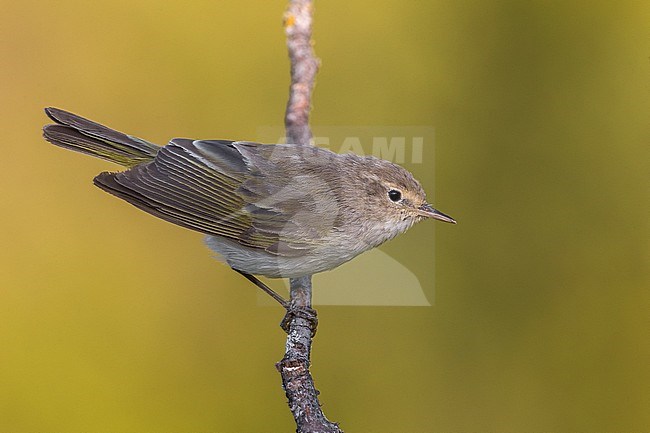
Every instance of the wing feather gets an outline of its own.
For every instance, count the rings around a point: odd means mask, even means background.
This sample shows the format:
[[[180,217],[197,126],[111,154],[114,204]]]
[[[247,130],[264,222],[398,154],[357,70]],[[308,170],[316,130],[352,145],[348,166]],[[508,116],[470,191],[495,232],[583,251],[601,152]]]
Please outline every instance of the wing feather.
[[[301,174],[283,167],[282,160],[287,156],[280,152],[275,161],[271,160],[275,146],[222,140],[196,141],[185,139],[175,139],[159,151],[154,160],[120,173],[101,173],[94,181],[99,187],[162,219],[206,234],[230,238],[247,247],[263,249],[272,254],[287,256],[301,255],[319,245],[324,233],[314,230],[314,219],[321,221],[325,213],[336,212],[329,200],[325,209],[317,209],[319,190],[316,197],[303,194],[304,189],[298,188],[296,182]],[[275,169],[279,171],[275,176],[261,178],[261,174]],[[314,211],[312,215],[297,215],[303,210]]]

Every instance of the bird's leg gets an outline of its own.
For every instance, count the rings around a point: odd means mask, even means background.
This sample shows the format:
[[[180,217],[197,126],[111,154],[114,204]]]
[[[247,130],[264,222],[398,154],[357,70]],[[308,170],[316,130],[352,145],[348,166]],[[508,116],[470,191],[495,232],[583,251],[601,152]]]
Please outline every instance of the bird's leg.
[[[275,300],[287,310],[289,310],[290,306],[288,301],[287,301],[281,296],[254,276],[250,274],[244,272],[233,268],[234,270],[242,275]]]
[[[311,329],[313,329],[312,338],[318,323],[317,314],[314,309],[307,307],[297,307],[289,302],[253,275],[234,268],[232,269],[239,273],[258,287],[280,304],[286,311],[286,313],[280,324],[281,328],[288,334],[290,330],[290,324],[294,317],[299,317],[312,322],[313,325]]]

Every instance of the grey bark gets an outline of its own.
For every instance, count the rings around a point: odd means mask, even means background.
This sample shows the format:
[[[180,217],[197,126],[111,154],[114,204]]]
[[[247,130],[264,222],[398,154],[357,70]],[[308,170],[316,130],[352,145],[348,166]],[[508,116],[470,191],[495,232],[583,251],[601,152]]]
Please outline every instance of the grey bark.
[[[275,365],[282,377],[282,384],[288,400],[289,407],[294,417],[298,433],[343,433],[338,424],[328,421],[321,409],[316,389],[309,369],[312,340],[316,332],[317,320],[316,311],[311,308],[312,290],[311,276],[290,279],[290,306],[287,314],[288,330],[284,358]],[[284,23],[291,69],[291,81],[290,92],[285,115],[285,126],[288,143],[310,145],[312,134],[309,125],[309,117],[311,106],[311,95],[320,61],[315,57],[311,41],[313,13],[313,0],[290,0],[284,19]]]

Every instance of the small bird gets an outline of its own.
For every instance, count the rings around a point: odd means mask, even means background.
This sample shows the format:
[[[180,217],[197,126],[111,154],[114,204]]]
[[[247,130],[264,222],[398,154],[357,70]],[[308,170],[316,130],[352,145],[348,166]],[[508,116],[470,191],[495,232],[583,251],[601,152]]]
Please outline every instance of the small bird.
[[[428,204],[424,190],[411,173],[396,164],[370,156],[339,154],[315,146],[294,144],[262,144],[245,141],[174,139],[162,147],[142,139],[119,132],[61,109],[46,107],[45,112],[55,123],[43,127],[44,138],[52,144],[114,162],[128,168],[120,172],[104,172],[93,178],[96,186],[159,218],[205,234],[207,245],[221,256],[230,267],[247,277],[285,306],[287,302],[253,276],[258,275],[274,278],[305,276],[332,269],[402,233],[419,221],[430,218],[451,223],[457,222]]]

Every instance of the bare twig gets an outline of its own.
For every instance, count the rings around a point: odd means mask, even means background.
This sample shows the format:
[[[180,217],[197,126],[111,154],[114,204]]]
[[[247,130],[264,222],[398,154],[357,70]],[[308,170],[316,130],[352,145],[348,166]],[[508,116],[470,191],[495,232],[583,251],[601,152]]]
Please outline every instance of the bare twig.
[[[310,353],[313,334],[316,324],[315,312],[308,307],[303,310],[313,314],[313,318],[303,314],[295,314],[290,322],[284,358],[275,365],[282,377],[282,382],[288,401],[289,407],[294,417],[297,428],[296,433],[342,433],[337,424],[329,421],[322,412],[318,398],[318,392],[315,387],[310,371]],[[311,293],[311,276],[291,279],[291,302],[297,304],[304,291]]]
[[[284,17],[285,30],[287,37],[287,44],[291,66],[291,82],[290,93],[285,115],[285,124],[288,143],[309,144],[312,136],[309,124],[309,116],[311,105],[311,94],[319,64],[319,60],[315,56],[312,46],[311,38],[312,32],[313,4],[312,0],[290,0],[289,5]]]
[[[312,291],[311,276],[290,279],[290,302],[285,325],[288,331],[284,358],[275,365],[282,377],[282,381],[290,409],[296,422],[298,433],[342,433],[337,424],[327,420],[320,407],[318,396],[310,371],[310,355],[312,339],[316,331],[317,319],[316,312],[311,307]],[[312,136],[309,124],[309,116],[311,105],[311,95],[319,63],[312,48],[311,38],[313,10],[313,2],[309,0],[290,0],[284,19],[291,69],[291,81],[290,94],[286,109],[285,122],[287,142],[309,146]]]

